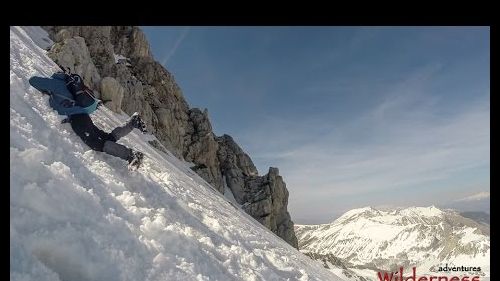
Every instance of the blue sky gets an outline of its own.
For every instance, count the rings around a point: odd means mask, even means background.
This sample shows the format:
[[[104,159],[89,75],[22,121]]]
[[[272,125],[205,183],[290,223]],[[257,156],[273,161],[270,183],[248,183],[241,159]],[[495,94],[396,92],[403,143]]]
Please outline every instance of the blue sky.
[[[440,204],[490,189],[490,128],[490,68],[489,27],[143,27],[155,57],[173,74],[190,106],[207,109],[216,135],[230,134],[251,157],[262,175],[267,173],[269,166],[278,167],[290,191],[289,210],[295,223],[326,223],[349,209],[367,206],[400,206]]]

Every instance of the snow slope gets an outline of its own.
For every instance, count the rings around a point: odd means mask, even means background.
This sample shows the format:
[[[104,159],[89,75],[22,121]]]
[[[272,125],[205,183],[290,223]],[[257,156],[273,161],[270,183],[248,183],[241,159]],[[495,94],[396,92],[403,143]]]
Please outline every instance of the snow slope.
[[[489,227],[479,224],[452,211],[444,211],[433,206],[429,207],[416,207],[382,210],[369,207],[351,210],[330,224],[314,225],[295,225],[300,251],[307,253],[314,253],[318,255],[331,255],[340,260],[343,266],[370,280],[376,280],[376,270],[393,270],[402,266],[407,269],[416,266],[419,273],[424,274],[435,272],[438,266],[450,265],[459,266],[481,266],[481,280],[489,280],[490,264],[490,246]]]
[[[10,231],[10,280],[64,280],[68,281],[93,280],[341,280],[318,263],[311,260],[266,229],[219,193],[189,169],[188,164],[155,149],[146,142],[154,137],[140,134],[136,130],[120,142],[144,152],[146,156],[144,166],[134,173],[127,170],[125,161],[103,153],[90,150],[73,132],[69,124],[59,124],[63,118],[48,107],[48,98],[29,86],[28,79],[35,75],[48,77],[59,68],[46,56],[47,35],[41,28],[10,27]],[[115,114],[102,107],[93,116],[94,123],[108,131],[125,121],[128,116]]]

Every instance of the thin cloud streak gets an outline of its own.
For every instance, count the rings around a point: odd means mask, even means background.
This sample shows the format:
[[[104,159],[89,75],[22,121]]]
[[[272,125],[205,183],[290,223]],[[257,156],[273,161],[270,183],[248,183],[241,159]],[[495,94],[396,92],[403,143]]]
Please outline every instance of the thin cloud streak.
[[[456,202],[467,201],[472,201],[485,199],[490,197],[490,192],[488,191],[484,191],[482,192],[476,193],[471,195],[464,198],[462,198],[455,200]]]
[[[186,27],[181,33],[174,44],[173,48],[170,51],[163,59],[161,62],[161,63],[164,67],[169,60],[175,53],[189,32],[190,28],[191,27]]]

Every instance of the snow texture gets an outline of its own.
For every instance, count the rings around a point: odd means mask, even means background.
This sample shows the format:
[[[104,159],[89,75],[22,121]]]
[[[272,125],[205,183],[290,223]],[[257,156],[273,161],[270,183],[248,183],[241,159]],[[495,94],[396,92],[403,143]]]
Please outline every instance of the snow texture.
[[[74,133],[69,124],[61,124],[62,117],[49,108],[47,96],[41,94],[29,85],[28,79],[33,76],[50,77],[59,67],[45,55],[49,42],[46,34],[40,27],[10,27],[10,259],[10,280],[56,280],[69,281],[94,280],[342,280],[289,245],[231,203],[192,171],[186,163],[157,150],[147,143],[151,136],[143,135],[136,130],[119,142],[145,153],[144,165],[139,170],[130,172],[125,161],[103,153],[90,150]],[[127,115],[118,115],[101,106],[92,116],[95,123],[104,130],[109,131],[126,120]]]

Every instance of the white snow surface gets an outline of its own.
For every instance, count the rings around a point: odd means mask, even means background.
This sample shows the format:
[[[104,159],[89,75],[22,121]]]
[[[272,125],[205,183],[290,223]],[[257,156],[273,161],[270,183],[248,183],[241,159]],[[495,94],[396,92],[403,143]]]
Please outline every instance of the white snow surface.
[[[10,267],[10,280],[60,280],[64,281],[97,280],[342,280],[289,245],[232,204],[192,171],[184,162],[156,150],[145,141],[149,138],[136,130],[119,142],[145,153],[144,165],[137,171],[128,171],[125,161],[103,153],[90,150],[74,133],[69,124],[59,124],[63,118],[49,107],[48,98],[29,85],[28,79],[34,75],[48,77],[59,68],[47,55],[45,50],[46,34],[41,28],[10,27]],[[94,122],[104,130],[109,131],[124,121],[127,116],[115,114],[102,106],[93,116]]]

